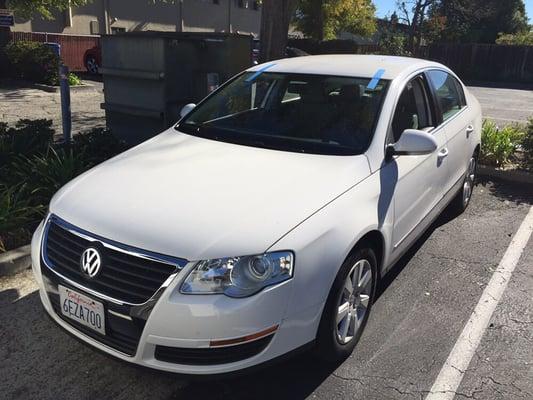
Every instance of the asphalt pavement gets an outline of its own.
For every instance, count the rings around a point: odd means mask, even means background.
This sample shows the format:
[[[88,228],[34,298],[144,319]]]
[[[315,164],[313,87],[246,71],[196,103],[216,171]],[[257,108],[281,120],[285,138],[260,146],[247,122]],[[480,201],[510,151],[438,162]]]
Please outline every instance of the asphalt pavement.
[[[525,124],[531,118],[533,118],[533,91],[531,87],[516,85],[507,85],[511,87],[503,87],[493,84],[485,83],[481,84],[468,86],[468,88],[480,102],[482,109],[483,117],[492,120],[500,126],[516,123]]]
[[[243,377],[222,380],[188,381],[176,376],[138,369],[95,352],[68,336],[44,315],[30,270],[9,278],[0,278],[0,398],[13,399],[210,399],[366,399],[424,399],[431,387],[509,244],[533,202],[533,188],[484,181],[477,185],[469,210],[457,218],[444,213],[383,281],[365,332],[352,356],[341,365],[325,365],[307,353]],[[457,392],[456,399],[533,399],[533,238],[524,253]]]

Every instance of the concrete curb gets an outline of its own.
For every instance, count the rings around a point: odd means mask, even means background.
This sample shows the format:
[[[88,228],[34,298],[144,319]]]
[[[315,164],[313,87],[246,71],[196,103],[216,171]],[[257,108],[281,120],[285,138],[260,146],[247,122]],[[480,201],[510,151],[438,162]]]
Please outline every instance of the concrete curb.
[[[510,182],[524,184],[533,185],[533,173],[521,170],[503,170],[488,166],[484,165],[478,165],[477,172],[479,176],[482,176]]]
[[[26,245],[16,249],[8,251],[0,255],[0,277],[4,276],[13,275],[26,269],[31,267],[31,254],[30,256],[31,247],[30,245]]]
[[[33,88],[41,90],[52,93],[56,93],[60,92],[60,88],[61,87],[57,86],[46,85],[44,84],[33,83],[29,85]],[[93,85],[82,83],[84,84],[74,86],[70,86],[70,91],[73,92],[83,91],[90,90],[94,90],[96,89]]]
[[[11,89],[36,89],[51,93],[59,93],[61,87],[49,85],[36,83],[24,80],[8,79],[2,79],[0,82],[0,86]],[[90,90],[99,90],[96,86],[89,83],[82,81],[82,85],[70,86],[71,92],[75,91],[74,92]]]

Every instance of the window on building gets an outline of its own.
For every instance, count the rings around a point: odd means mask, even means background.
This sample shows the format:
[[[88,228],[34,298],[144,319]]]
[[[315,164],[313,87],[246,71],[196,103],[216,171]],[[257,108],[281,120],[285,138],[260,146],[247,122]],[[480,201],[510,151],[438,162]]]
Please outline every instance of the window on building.
[[[90,33],[94,35],[100,34],[99,26],[99,22],[97,20],[94,20],[90,21]]]
[[[111,27],[111,33],[114,34],[126,32],[126,28],[120,27]]]
[[[259,10],[260,6],[260,2],[257,0],[235,0],[236,7],[241,8],[248,9]]]

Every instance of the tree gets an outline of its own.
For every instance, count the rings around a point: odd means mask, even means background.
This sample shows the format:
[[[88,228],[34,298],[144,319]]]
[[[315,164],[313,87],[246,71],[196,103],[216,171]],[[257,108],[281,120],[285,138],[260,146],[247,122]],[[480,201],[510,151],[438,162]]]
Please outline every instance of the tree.
[[[366,36],[374,33],[376,29],[375,8],[370,0],[299,0],[296,15],[296,22],[297,26],[302,32],[308,36],[318,40],[324,40],[335,39],[338,33],[343,31]]]
[[[501,34],[496,41],[496,44],[507,45],[518,45],[533,46],[533,31],[529,32],[523,31],[525,32],[521,32],[514,34]]]
[[[285,57],[285,50],[287,43],[289,24],[294,13],[296,5],[296,0],[262,0],[262,11],[260,33],[261,42],[260,53],[260,60],[264,62],[275,59],[279,59]]]
[[[430,12],[432,18],[440,17],[445,19],[445,26],[440,35],[439,40],[443,42],[471,42],[494,43],[500,33],[507,33],[511,34],[528,31],[528,21],[523,0],[450,0],[439,0]]]
[[[398,1],[397,5],[400,13],[399,20],[409,26],[407,44],[409,51],[414,52],[421,43],[423,34],[429,11],[436,5],[437,0],[408,0],[404,1]]]
[[[63,11],[71,7],[76,7],[84,5],[92,0],[30,0],[32,1],[24,0],[7,0],[7,5],[9,9],[15,11],[16,15],[25,18],[29,18],[35,13],[42,15],[45,19],[49,19],[53,18],[53,10]]]

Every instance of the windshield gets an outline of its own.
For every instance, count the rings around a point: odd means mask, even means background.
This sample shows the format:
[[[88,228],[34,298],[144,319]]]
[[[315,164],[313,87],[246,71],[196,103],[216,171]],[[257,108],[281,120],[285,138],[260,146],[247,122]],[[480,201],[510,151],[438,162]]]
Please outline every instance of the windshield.
[[[386,92],[388,81],[374,79],[302,74],[247,72],[228,83],[207,99],[182,120],[177,128],[186,133],[211,139],[251,146],[287,151],[334,155],[352,155],[364,153],[370,144],[382,101]]]

